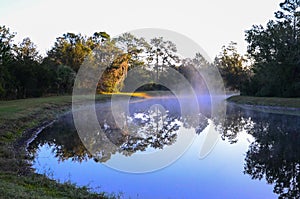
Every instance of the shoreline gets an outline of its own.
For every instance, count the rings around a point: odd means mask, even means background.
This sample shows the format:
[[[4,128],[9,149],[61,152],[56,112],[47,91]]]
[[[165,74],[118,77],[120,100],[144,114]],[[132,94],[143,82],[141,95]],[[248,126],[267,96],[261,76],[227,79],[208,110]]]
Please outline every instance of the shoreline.
[[[241,107],[247,109],[278,114],[282,114],[295,115],[300,116],[300,98],[275,98],[267,97],[269,98],[261,97],[256,97],[244,96],[234,95],[236,96],[231,96],[227,98],[226,97],[226,102],[230,104],[233,104]]]
[[[31,160],[27,152],[27,146],[42,130],[50,125],[54,122],[61,116],[71,111],[72,101],[72,96],[57,96],[53,97],[49,97],[28,99],[12,101],[0,101],[0,186],[3,186],[0,190],[0,198],[8,198],[29,197],[39,198],[41,196],[60,198],[66,197],[73,198],[118,198],[118,195],[106,193],[94,193],[87,187],[80,187],[69,182],[58,182],[49,178],[45,175],[37,174],[31,167]],[[238,96],[232,96],[226,99],[227,102],[246,108],[254,110],[282,114],[300,115],[300,98],[292,99],[266,98],[262,98]],[[97,102],[107,101],[109,96],[98,96]],[[283,101],[284,106],[276,106]],[[268,100],[260,103],[264,99]]]
[[[46,198],[44,197],[54,198],[118,198],[118,194],[92,191],[88,186],[79,186],[70,182],[59,182],[49,178],[44,174],[37,174],[31,166],[32,159],[28,156],[27,148],[28,144],[45,128],[53,123],[61,116],[71,111],[72,105],[72,96],[55,96],[53,97],[36,98],[8,101],[0,101],[0,187],[0,198]],[[108,98],[104,96],[100,96],[100,101]]]

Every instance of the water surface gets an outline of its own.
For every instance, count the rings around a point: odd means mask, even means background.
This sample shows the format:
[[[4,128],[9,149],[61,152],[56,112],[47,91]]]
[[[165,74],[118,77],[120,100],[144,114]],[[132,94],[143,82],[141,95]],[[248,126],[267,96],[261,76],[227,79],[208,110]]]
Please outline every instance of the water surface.
[[[71,113],[63,116],[51,126],[43,130],[29,146],[28,150],[34,158],[33,167],[39,173],[45,173],[54,179],[65,181],[69,180],[79,185],[88,185],[97,191],[118,192],[124,192],[124,198],[256,198],[299,197],[300,162],[300,116],[267,113],[245,109],[232,105],[227,106],[226,120],[216,120],[204,111],[190,117],[181,115],[180,105],[175,98],[168,99],[155,99],[131,103],[129,112],[124,116],[126,123],[123,127],[117,126],[114,122],[109,110],[109,104],[100,104],[98,115],[99,123],[105,133],[99,137],[98,152],[96,156],[87,150],[80,139],[75,129]],[[126,158],[130,161],[139,154],[153,153],[173,148],[185,132],[194,134],[194,140],[180,158],[168,166],[153,172],[136,174],[119,171],[104,165],[112,161],[116,161],[119,157]],[[219,132],[219,140],[210,154],[203,159],[198,156],[206,134],[212,130]]]

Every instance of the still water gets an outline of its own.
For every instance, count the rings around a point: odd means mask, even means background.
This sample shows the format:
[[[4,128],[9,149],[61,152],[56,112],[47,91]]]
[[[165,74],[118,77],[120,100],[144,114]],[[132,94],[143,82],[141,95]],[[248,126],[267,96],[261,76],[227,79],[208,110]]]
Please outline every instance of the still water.
[[[114,124],[109,108],[109,103],[101,103],[96,106],[99,123],[104,133],[99,136],[100,144],[96,145],[98,150],[97,155],[90,152],[81,140],[74,125],[72,113],[67,114],[42,131],[29,145],[28,150],[33,158],[33,166],[37,173],[45,174],[52,178],[62,182],[70,181],[79,185],[87,185],[95,191],[122,192],[124,198],[276,198],[280,196],[292,198],[299,198],[300,194],[300,117],[291,115],[275,114],[247,109],[233,105],[227,104],[226,118],[217,121],[204,111],[191,117],[185,117],[181,115],[180,105],[176,99],[172,98],[140,100],[130,104],[128,114],[124,115],[126,128]],[[170,150],[171,151],[185,134],[193,134],[193,140],[182,152],[175,161],[154,171],[135,173],[117,170],[109,165],[119,163],[122,168],[124,158],[127,162],[134,161],[133,166],[143,166],[144,162],[137,162],[132,160],[137,156]],[[212,151],[204,158],[200,158],[199,154],[205,138],[213,130],[220,136]],[[106,135],[106,141],[102,136]]]

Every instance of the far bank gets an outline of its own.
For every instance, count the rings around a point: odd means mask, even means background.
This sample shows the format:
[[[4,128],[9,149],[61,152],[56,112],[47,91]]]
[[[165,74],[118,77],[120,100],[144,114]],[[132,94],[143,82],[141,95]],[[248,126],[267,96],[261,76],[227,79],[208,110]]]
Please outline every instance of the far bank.
[[[235,95],[237,96],[232,96],[228,98],[227,97],[227,102],[236,104],[247,108],[256,109],[262,111],[266,111],[276,113],[282,113],[287,114],[300,115],[300,98],[289,98],[269,97],[261,97],[243,96]]]

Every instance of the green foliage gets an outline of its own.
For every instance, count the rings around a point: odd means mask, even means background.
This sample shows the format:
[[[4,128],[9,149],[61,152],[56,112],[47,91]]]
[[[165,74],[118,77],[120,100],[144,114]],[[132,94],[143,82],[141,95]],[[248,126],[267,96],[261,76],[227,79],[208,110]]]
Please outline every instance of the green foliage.
[[[115,59],[110,65],[104,72],[102,75],[98,84],[98,92],[110,92],[110,93],[119,91],[123,88],[124,84],[123,83],[126,77],[126,76],[128,69],[128,63],[130,58],[130,54],[124,54],[116,57]]]
[[[41,60],[42,59],[37,50],[37,46],[27,37],[28,38],[24,38],[22,42],[17,46],[18,45],[14,45],[14,47],[15,59],[18,61],[29,62],[29,63],[33,61],[40,62]]]
[[[249,69],[246,65],[247,61],[245,57],[239,54],[238,54],[236,46],[238,44],[234,42],[231,42],[227,47],[225,46],[222,47],[222,51],[219,56],[218,55],[215,59],[215,63],[214,63],[218,68],[225,83],[227,88],[231,90],[240,90],[247,80],[250,74],[249,73]]]
[[[25,38],[20,44],[14,44],[12,40],[16,34],[10,32],[10,30],[4,26],[0,26],[0,99],[15,99],[33,97],[38,97],[52,93],[59,94],[70,93],[72,89],[76,73],[86,57],[91,54],[92,50],[100,46],[104,43],[110,41],[110,36],[104,32],[96,32],[90,37],[82,36],[81,34],[65,33],[62,37],[58,37],[52,49],[48,52],[46,57],[40,56],[36,46],[29,38]]]
[[[42,95],[44,88],[42,87],[44,79],[42,78],[45,71],[40,65],[39,62],[42,59],[39,55],[35,45],[29,38],[25,38],[19,45],[14,45],[14,53],[15,55],[14,60],[10,66],[10,71],[12,75],[15,79],[15,97],[19,98],[34,97],[38,97]]]
[[[139,38],[135,36],[130,33],[125,33],[115,39],[114,40],[116,44],[116,47],[120,48],[123,52],[129,55],[128,66],[129,64],[128,68],[129,70],[135,67],[143,66],[144,64],[144,60],[143,60],[141,55],[142,53],[146,53],[149,48],[149,44],[147,42],[144,38]]]
[[[8,69],[8,65],[11,61],[13,56],[12,51],[12,39],[14,38],[15,34],[10,32],[9,28],[7,28],[4,26],[0,26],[0,98],[4,98],[7,94],[7,89],[10,89],[11,74],[10,76]]]
[[[57,65],[65,65],[70,67],[76,72],[78,71],[84,60],[92,51],[94,49],[100,45],[104,42],[110,40],[110,36],[104,32],[96,32],[90,37],[82,36],[81,34],[67,33],[62,36],[57,38],[53,48],[47,53],[49,59],[53,61]]]
[[[0,26],[0,65],[3,66],[7,65],[11,60],[12,58],[12,50],[11,52],[12,46],[12,39],[14,38],[15,34],[16,33],[10,33],[10,29],[4,26]]]
[[[103,74],[99,82],[98,87],[98,91],[103,92],[118,92],[125,86],[124,90],[127,90],[126,84],[131,85],[135,85],[142,82],[147,79],[147,82],[152,82],[154,78],[165,77],[170,75],[168,68],[170,67],[174,68],[178,67],[179,63],[179,58],[176,54],[177,50],[175,44],[170,41],[165,41],[162,37],[151,39],[149,44],[144,38],[138,38],[133,35],[129,33],[125,33],[112,41],[118,49],[120,49],[119,55],[114,58],[113,62],[109,64],[109,66]],[[135,67],[136,78],[131,76],[131,80],[126,81],[127,72]],[[152,88],[159,88],[156,86],[152,86]],[[156,74],[152,73],[156,70]],[[149,86],[147,89],[151,89]]]
[[[61,65],[59,65],[56,71],[57,75],[56,82],[57,86],[57,90],[58,92],[63,94],[66,93],[71,93],[73,86],[76,74],[73,69],[67,66]]]
[[[184,76],[186,80],[188,80],[196,93],[199,94],[207,94],[207,86],[205,80],[204,80],[202,75],[205,74],[209,75],[208,74],[207,72],[212,68],[210,63],[205,59],[201,53],[196,53],[194,58],[188,58],[181,60],[181,65],[177,68],[178,72]]]
[[[253,71],[254,75],[242,91],[245,95],[267,96],[290,97],[300,97],[300,91],[299,87],[300,81],[300,32],[299,28],[300,24],[299,17],[299,11],[296,10],[300,7],[300,1],[286,0],[285,2],[280,4],[282,10],[275,13],[279,21],[269,21],[266,27],[259,26],[255,25],[251,30],[246,31],[246,40],[249,44],[248,48],[248,52],[254,60]]]
[[[196,70],[189,67],[180,68],[182,61],[177,54],[177,50],[176,46],[173,42],[165,40],[161,37],[151,39],[149,43],[143,38],[139,38],[129,33],[126,33],[115,39],[111,39],[107,33],[103,32],[96,32],[91,36],[88,37],[80,34],[68,33],[64,34],[56,39],[53,47],[49,50],[44,58],[40,56],[35,44],[29,38],[25,38],[22,42],[17,45],[12,43],[13,34],[9,33],[9,29],[1,26],[1,36],[0,45],[1,49],[0,86],[0,95],[1,99],[15,99],[33,97],[38,97],[47,95],[71,93],[76,74],[81,66],[89,67],[90,71],[86,74],[86,78],[80,84],[81,87],[87,89],[92,87],[93,82],[98,81],[98,86],[97,88],[99,92],[119,92],[125,85],[128,71],[134,68],[140,68],[138,76],[151,83],[156,79],[161,78],[168,79],[176,84],[177,80],[172,73],[172,69],[185,73],[187,78],[192,78],[191,76]],[[99,73],[99,69],[103,75],[96,80],[93,80],[95,72]],[[203,57],[199,54],[196,58],[198,62],[204,61]],[[194,76],[193,84],[196,85],[198,82]],[[161,87],[152,85],[151,88],[157,89]]]
[[[24,138],[26,140],[33,134],[19,133],[27,129],[35,128],[39,125],[46,124],[43,122],[53,120],[71,108],[72,96],[56,96],[54,97],[22,99],[23,100],[0,101],[0,198],[121,198],[117,195],[113,194],[107,194],[102,192],[98,193],[94,193],[87,187],[79,187],[76,185],[69,182],[61,183],[51,180],[44,175],[34,174],[28,161],[29,157],[26,155]],[[100,100],[106,97],[101,96]],[[20,141],[21,134],[22,136]]]
[[[85,42],[86,42],[84,37],[80,35],[76,35],[72,33],[68,33],[61,36],[63,37],[58,37],[55,43],[53,48],[46,54],[48,54],[48,58],[52,60],[55,64],[60,65],[66,65],[72,68],[77,72],[79,68],[83,61],[85,57],[85,56],[89,54],[91,50],[90,49],[86,47]]]
[[[49,70],[43,65],[41,65],[41,57],[38,52],[35,45],[29,38],[25,38],[22,42],[17,45],[12,43],[12,38],[15,36],[9,32],[9,29],[4,27],[0,27],[0,33],[1,37],[0,42],[1,53],[0,60],[0,99],[11,99],[31,97],[37,97],[42,95],[46,92],[49,87],[50,83],[49,74]]]
[[[150,40],[150,44],[148,47],[147,52],[147,56],[148,66],[151,66],[156,72],[156,79],[158,79],[161,72],[162,75],[163,74],[165,70],[165,68],[170,67],[175,68],[179,66],[180,60],[177,54],[177,50],[176,46],[173,42],[164,40],[163,37],[157,37],[159,38],[154,38]]]

